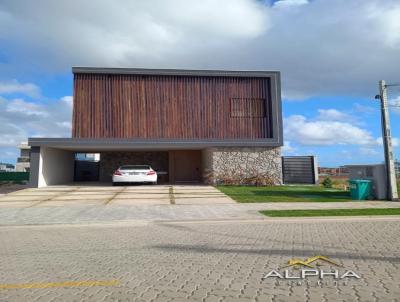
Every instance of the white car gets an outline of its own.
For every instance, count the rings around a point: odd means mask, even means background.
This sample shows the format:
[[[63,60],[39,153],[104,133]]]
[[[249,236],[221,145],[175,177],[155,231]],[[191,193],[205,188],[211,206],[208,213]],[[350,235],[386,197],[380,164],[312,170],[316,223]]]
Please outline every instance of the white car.
[[[112,181],[113,185],[121,183],[146,183],[157,184],[157,173],[148,165],[123,165],[118,168],[114,173],[112,177]]]

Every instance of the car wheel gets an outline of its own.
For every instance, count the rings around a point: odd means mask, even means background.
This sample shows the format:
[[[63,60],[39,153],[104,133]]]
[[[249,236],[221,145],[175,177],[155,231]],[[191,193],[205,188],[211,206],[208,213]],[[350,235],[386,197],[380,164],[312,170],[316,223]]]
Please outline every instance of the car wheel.
[[[153,182],[152,181],[152,185],[156,185],[157,183],[157,181]]]
[[[112,182],[112,186],[116,186],[117,184],[118,183]]]

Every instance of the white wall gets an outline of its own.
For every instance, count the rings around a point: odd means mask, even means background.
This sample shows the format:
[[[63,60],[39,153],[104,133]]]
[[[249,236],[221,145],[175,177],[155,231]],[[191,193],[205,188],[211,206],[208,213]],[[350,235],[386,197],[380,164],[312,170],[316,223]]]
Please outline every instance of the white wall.
[[[40,155],[38,171],[38,187],[45,187],[49,185],[53,185],[64,184],[73,182],[74,174],[74,152],[62,150],[52,148],[40,147]]]

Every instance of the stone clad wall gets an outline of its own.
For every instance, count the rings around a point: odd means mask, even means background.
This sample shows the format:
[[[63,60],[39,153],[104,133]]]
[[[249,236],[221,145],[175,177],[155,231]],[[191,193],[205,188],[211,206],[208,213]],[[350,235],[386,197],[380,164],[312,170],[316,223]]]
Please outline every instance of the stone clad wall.
[[[203,150],[203,173],[205,182],[211,184],[242,184],[265,185],[277,185],[282,184],[281,147],[229,148],[214,148]]]

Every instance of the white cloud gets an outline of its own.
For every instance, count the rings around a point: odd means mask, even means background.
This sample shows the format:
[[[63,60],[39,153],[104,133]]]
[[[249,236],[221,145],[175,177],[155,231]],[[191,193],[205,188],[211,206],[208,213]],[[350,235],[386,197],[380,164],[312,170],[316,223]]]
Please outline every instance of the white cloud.
[[[29,102],[27,102],[22,99],[14,99],[10,101],[9,101],[6,107],[6,111],[10,113],[18,113],[22,115],[28,116],[35,115],[41,117],[47,117],[48,115],[45,108],[35,103]]]
[[[388,5],[381,5],[381,3],[372,1],[368,7],[367,13],[367,17],[375,21],[381,30],[382,36],[386,39],[382,40],[390,47],[396,48],[400,47],[400,7],[394,4],[390,5],[390,0]]]
[[[228,3],[223,0],[177,0],[133,1],[115,0],[111,3],[105,0],[87,1],[83,4],[78,0],[52,2],[44,0],[31,5],[29,3],[21,4],[11,2],[1,8],[13,17],[0,25],[0,36],[6,37],[10,40],[16,40],[30,49],[30,59],[42,61],[49,69],[58,65],[69,69],[71,65],[123,66],[127,67],[148,65],[151,61],[155,67],[157,62],[165,62],[173,57],[187,59],[193,51],[198,55],[208,50],[222,47],[227,50],[235,46],[233,43],[255,38],[265,32],[268,27],[268,18],[267,7],[261,2],[254,0],[232,0]],[[79,5],[79,12],[75,10]]]
[[[301,115],[293,115],[284,119],[284,133],[286,138],[303,145],[317,145],[321,146],[338,145],[372,145],[376,143],[370,132],[347,122],[335,121],[309,120],[305,117]]]
[[[72,128],[72,123],[70,122],[65,121],[63,122],[56,122],[56,124],[60,127],[65,128],[69,130],[73,129]]]
[[[379,111],[379,109],[378,107],[368,106],[357,103],[356,102],[353,106],[353,109],[355,113],[367,114],[368,115]]]
[[[284,141],[284,145],[282,149],[282,152],[285,154],[290,154],[294,152],[295,152],[296,148],[292,146],[291,142],[289,141]]]
[[[347,114],[335,109],[319,109],[318,112],[319,113],[317,119],[328,121],[347,121],[352,120],[352,117],[348,114]]]
[[[370,156],[375,156],[380,154],[380,152],[374,148],[370,147],[361,147],[359,148],[359,152],[361,155]]]
[[[16,80],[11,80],[13,81],[1,82],[0,83],[0,94],[4,95],[5,94],[9,94],[18,93],[26,95],[35,98],[40,97],[40,88],[37,86],[31,83],[20,83]]]
[[[60,101],[64,102],[66,104],[71,107],[73,106],[73,97],[71,96],[65,96],[61,98]]]
[[[309,3],[309,1],[307,0],[280,0],[276,2],[275,2],[273,6],[279,8],[283,8],[294,7],[304,5]]]
[[[15,147],[23,141],[26,141],[28,137],[35,137],[39,136],[46,137],[70,137],[71,133],[71,124],[72,108],[69,100],[73,99],[67,96],[58,100],[29,102],[22,99],[8,99],[0,96],[0,147]],[[0,158],[5,155],[0,152]]]
[[[390,107],[389,106],[390,111],[396,113],[396,114],[400,114],[400,96],[398,96],[398,97],[391,100],[389,100],[389,105]]]
[[[4,119],[0,117],[0,122],[2,122],[2,127],[0,127],[0,147],[15,147],[20,144],[21,141],[26,140],[26,133],[23,129],[16,125],[11,122],[7,123],[4,123]],[[0,160],[1,162],[1,157]]]
[[[399,147],[400,145],[400,138],[394,137],[392,137],[392,146],[395,147]],[[375,140],[376,144],[383,146],[383,141],[382,137],[379,137]]]
[[[37,73],[37,66],[46,71],[69,72],[72,65],[96,66],[166,68],[239,69],[273,69],[282,71],[284,95],[289,98],[302,98],[310,96],[341,95],[374,96],[377,91],[377,81],[382,78],[394,82],[398,77],[398,63],[400,59],[400,2],[396,0],[331,0],[327,1],[283,0],[277,2],[249,0],[220,0],[122,1],[91,0],[83,1],[74,0],[62,1],[43,0],[39,1],[7,1],[0,6],[0,37],[2,41],[2,51],[7,55],[7,62],[2,64],[0,75],[14,76],[19,71]],[[29,56],[29,65],[25,62]]]

